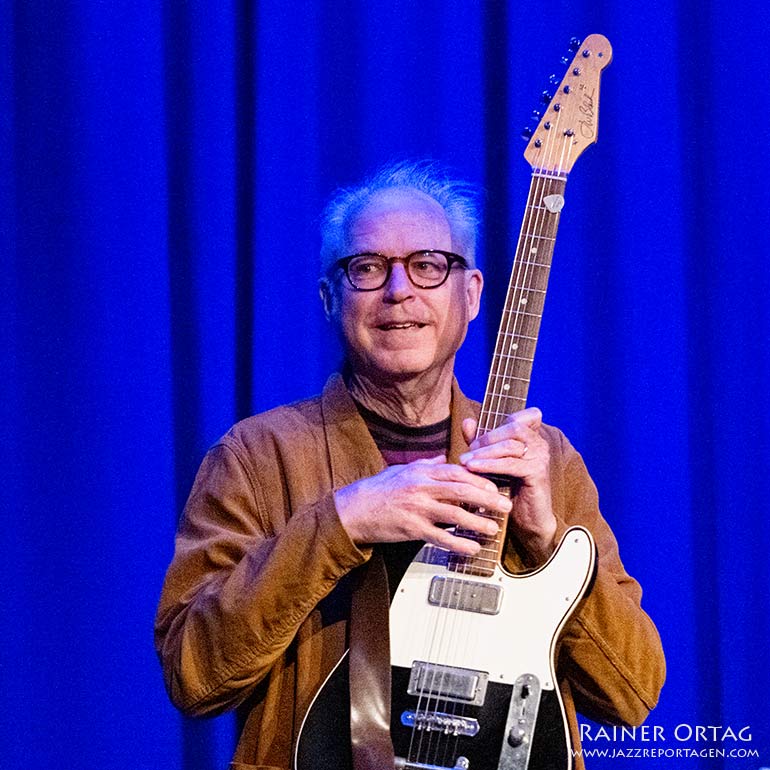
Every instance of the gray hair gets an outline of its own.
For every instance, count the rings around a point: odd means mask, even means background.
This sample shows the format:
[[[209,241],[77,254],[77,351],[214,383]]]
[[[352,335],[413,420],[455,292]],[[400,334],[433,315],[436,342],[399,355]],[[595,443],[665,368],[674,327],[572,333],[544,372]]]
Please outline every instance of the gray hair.
[[[475,266],[475,251],[480,218],[478,205],[479,189],[472,184],[451,178],[446,168],[437,162],[425,160],[416,162],[403,161],[387,165],[359,185],[338,190],[325,208],[321,220],[321,272],[324,276],[336,260],[345,255],[347,228],[350,221],[377,191],[393,189],[412,189],[427,195],[442,206],[448,221],[453,242],[471,266]]]

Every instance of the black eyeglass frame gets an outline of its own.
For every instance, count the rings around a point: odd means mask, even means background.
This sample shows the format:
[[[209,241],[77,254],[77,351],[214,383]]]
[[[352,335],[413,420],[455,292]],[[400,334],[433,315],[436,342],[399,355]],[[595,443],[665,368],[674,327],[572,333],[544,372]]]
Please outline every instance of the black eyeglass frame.
[[[387,284],[391,276],[394,262],[400,262],[404,264],[408,279],[415,287],[428,290],[440,287],[446,282],[454,265],[459,264],[464,271],[470,268],[468,261],[463,257],[455,253],[436,249],[422,249],[401,257],[391,257],[375,252],[364,252],[351,255],[337,260],[332,266],[330,273],[337,269],[342,268],[351,287],[357,291],[377,291]],[[349,266],[351,262],[360,257],[377,257],[386,261],[387,267],[384,278],[381,284],[375,287],[363,288],[356,286],[349,273]],[[409,266],[412,258],[428,254],[439,254],[445,257],[447,261],[446,273],[439,283],[427,286],[417,283],[412,277]]]

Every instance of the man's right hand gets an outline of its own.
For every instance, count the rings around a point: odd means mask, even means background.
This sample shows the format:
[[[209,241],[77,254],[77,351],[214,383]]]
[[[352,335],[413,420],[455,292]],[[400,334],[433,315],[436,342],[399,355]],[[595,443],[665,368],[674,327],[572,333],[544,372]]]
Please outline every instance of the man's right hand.
[[[335,492],[335,503],[341,522],[355,544],[421,540],[464,555],[475,555],[481,547],[475,541],[457,536],[438,525],[447,524],[475,531],[487,536],[495,535],[499,528],[494,521],[464,509],[463,504],[485,509],[491,513],[507,515],[511,509],[511,499],[499,493],[494,483],[457,465],[447,463],[445,456],[415,461],[406,465],[394,465],[373,476],[359,480]]]

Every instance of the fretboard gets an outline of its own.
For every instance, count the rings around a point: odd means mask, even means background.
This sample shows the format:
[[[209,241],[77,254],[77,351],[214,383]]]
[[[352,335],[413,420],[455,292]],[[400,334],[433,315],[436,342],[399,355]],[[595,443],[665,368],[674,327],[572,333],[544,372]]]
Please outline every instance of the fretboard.
[[[504,306],[480,417],[477,436],[489,432],[503,423],[510,414],[525,408],[561,209],[563,205],[566,177],[535,172],[532,177],[528,199]],[[506,517],[482,512],[499,523],[501,529],[494,538],[479,538],[478,534],[460,529],[456,534],[478,540],[483,547],[476,557],[464,557],[450,554],[448,569],[473,574],[490,575],[500,558],[504,542]]]

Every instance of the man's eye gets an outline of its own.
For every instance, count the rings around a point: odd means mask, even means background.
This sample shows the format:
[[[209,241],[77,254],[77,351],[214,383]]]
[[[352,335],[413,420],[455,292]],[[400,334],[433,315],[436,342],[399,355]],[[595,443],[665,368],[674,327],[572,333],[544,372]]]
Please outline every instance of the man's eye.
[[[381,262],[377,260],[358,260],[350,264],[350,270],[353,275],[360,276],[370,276],[379,273],[383,270],[383,266]]]
[[[444,273],[445,268],[445,262],[436,258],[420,258],[422,259],[412,261],[411,266],[414,271],[421,275],[432,275]]]

